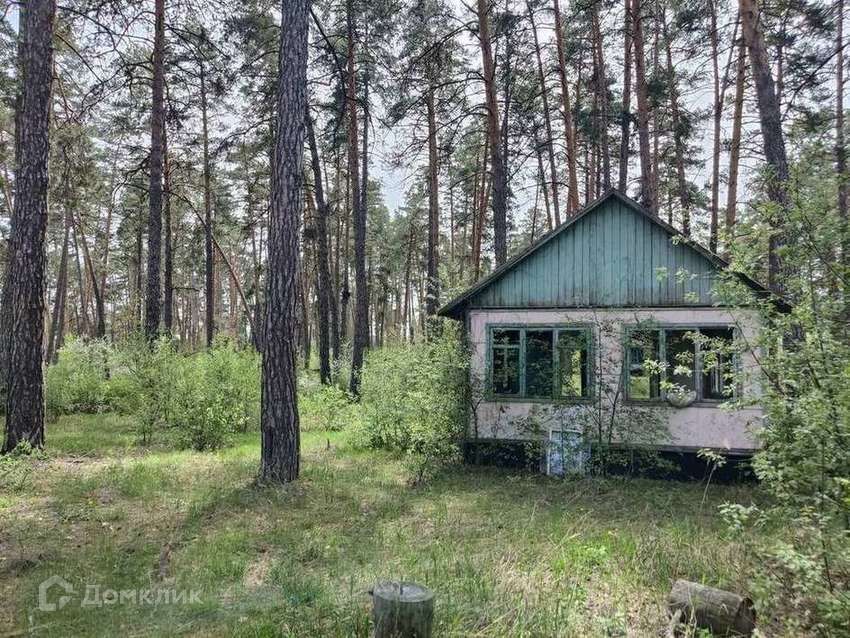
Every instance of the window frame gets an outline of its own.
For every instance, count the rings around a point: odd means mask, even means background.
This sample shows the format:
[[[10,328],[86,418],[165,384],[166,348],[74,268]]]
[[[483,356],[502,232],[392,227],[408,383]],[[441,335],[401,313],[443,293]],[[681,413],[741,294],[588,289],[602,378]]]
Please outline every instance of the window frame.
[[[593,324],[585,323],[517,323],[489,323],[485,325],[486,353],[486,396],[488,401],[529,403],[584,404],[592,402],[594,397],[594,383],[596,372],[594,362],[595,343],[594,339]],[[561,331],[583,332],[587,340],[587,379],[588,395],[584,397],[569,397],[555,396],[560,387],[560,362],[558,354],[558,338]],[[527,378],[526,361],[527,351],[526,332],[540,330],[553,330],[552,355],[553,359],[552,374],[552,397],[527,397]],[[500,330],[516,330],[520,331],[519,354],[519,394],[498,394],[493,391],[493,333]]]
[[[732,331],[733,343],[739,341],[741,334],[737,326],[726,323],[707,323],[694,324],[660,324],[654,323],[647,325],[636,323],[623,325],[623,337],[621,346],[623,355],[622,370],[622,378],[625,402],[629,404],[642,405],[667,405],[667,393],[663,386],[668,379],[668,371],[666,366],[660,376],[660,397],[644,399],[631,397],[629,391],[631,360],[631,335],[636,332],[645,332],[654,331],[659,333],[658,360],[667,363],[667,332],[698,332],[705,329],[727,329]],[[703,359],[700,343],[696,342],[694,356],[694,386],[697,398],[692,405],[704,407],[715,407],[741,396],[743,390],[738,382],[734,382],[732,395],[721,399],[703,397]],[[740,352],[732,354],[732,367],[737,374],[740,370]]]

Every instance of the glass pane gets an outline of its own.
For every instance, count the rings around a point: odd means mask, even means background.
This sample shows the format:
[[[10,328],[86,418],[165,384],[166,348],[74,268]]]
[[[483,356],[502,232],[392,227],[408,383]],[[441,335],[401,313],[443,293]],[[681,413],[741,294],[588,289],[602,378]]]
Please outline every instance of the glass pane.
[[[703,375],[702,382],[702,393],[704,399],[722,400],[730,398],[734,390],[733,345],[734,334],[732,328],[699,329],[703,338],[700,347],[701,351]]]
[[[667,380],[676,386],[676,390],[682,391],[694,391],[696,386],[695,363],[695,344],[693,331],[685,330],[667,330],[666,337]]]
[[[494,394],[515,395],[519,394],[520,387],[519,376],[519,367],[520,353],[519,349],[520,339],[520,331],[516,329],[500,329],[493,331],[493,338],[492,351],[493,363],[492,376],[493,390]]]
[[[526,396],[536,398],[545,398],[552,397],[553,391],[553,330],[526,330]]]
[[[520,342],[520,331],[517,329],[498,329],[493,331],[493,345],[513,345],[518,347]]]
[[[628,396],[632,399],[651,399],[660,397],[660,377],[651,367],[648,362],[657,362],[659,357],[659,330],[637,331],[631,333],[629,344],[629,362]]]
[[[587,339],[585,331],[574,330],[570,331],[560,331],[558,335],[559,381],[559,396],[567,398],[576,398],[589,396]]]
[[[493,359],[492,376],[493,391],[495,394],[508,395],[514,395],[519,394],[519,346],[502,346],[493,345],[492,354]]]

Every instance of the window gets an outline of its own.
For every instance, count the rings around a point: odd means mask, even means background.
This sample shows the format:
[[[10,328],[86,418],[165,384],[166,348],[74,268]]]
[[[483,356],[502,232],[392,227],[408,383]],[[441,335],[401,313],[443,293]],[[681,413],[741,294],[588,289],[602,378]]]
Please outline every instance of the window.
[[[520,330],[495,330],[492,334],[492,352],[493,360],[492,373],[493,393],[503,395],[518,395],[520,391]]]
[[[734,340],[733,330],[729,328],[700,329],[701,338],[700,347],[702,362],[702,391],[704,399],[713,400],[725,400],[734,395],[734,354],[733,350]]]
[[[553,371],[554,367],[553,348],[553,330],[526,330],[526,396],[533,398],[545,398],[552,397],[553,391]]]
[[[588,341],[588,330],[560,330],[558,334],[558,394],[564,398],[589,398]]]
[[[660,399],[660,377],[653,363],[659,360],[659,331],[653,330],[651,331],[637,331],[631,332],[628,346],[629,350],[628,362],[629,366],[628,392],[629,398],[639,400]]]
[[[590,333],[588,328],[569,328],[528,326],[519,328],[494,327],[490,331],[491,371],[491,389],[493,394],[503,397],[537,399],[559,399],[576,400],[590,397],[590,382],[589,355]]]
[[[691,332],[687,330],[667,330],[663,332],[666,338],[665,342],[666,348],[666,365],[667,381],[675,386],[679,391],[690,392],[696,391],[696,343]]]
[[[696,393],[697,399],[704,401],[722,401],[734,395],[734,330],[727,327],[697,327],[693,328],[672,327],[653,329],[637,329],[628,331],[626,358],[628,399],[642,401],[663,399],[672,388],[683,391]]]

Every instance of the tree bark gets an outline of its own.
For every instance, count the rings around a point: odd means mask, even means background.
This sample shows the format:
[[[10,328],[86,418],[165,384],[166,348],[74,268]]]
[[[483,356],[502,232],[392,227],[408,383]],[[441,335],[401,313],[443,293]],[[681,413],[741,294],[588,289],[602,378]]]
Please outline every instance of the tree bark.
[[[355,308],[353,324],[353,341],[351,371],[349,389],[353,396],[359,396],[360,377],[365,351],[368,345],[368,297],[366,267],[366,212],[360,190],[359,176],[357,104],[355,55],[356,51],[354,20],[354,0],[347,0],[347,32],[348,48],[347,89],[346,100],[348,115],[348,169],[351,189],[352,212],[354,231]]]
[[[83,230],[81,221],[77,220],[74,224],[75,232],[75,237],[79,237],[80,242],[83,248],[83,256],[85,265],[85,269],[89,274],[89,279],[94,300],[95,310],[95,325],[94,336],[97,338],[104,338],[106,333],[105,324],[105,310],[103,298],[99,286],[98,279],[90,253],[87,240]]]
[[[213,232],[211,180],[211,169],[209,151],[208,116],[208,105],[206,83],[206,70],[202,60],[200,66],[200,82],[203,146],[204,213],[205,237],[205,324],[206,346],[211,347],[214,339],[216,327],[215,314],[215,262],[212,237]]]
[[[684,164],[685,160],[684,156],[685,152],[682,128],[679,109],[678,85],[672,60],[671,43],[667,29],[666,16],[662,8],[662,21],[664,33],[667,73],[669,85],[669,95],[674,143],[678,193],[682,217],[682,231],[685,236],[690,236],[691,232],[690,207],[690,194],[686,178]]]
[[[787,187],[789,172],[781,120],[780,105],[773,79],[762,30],[759,21],[759,12],[756,0],[738,0],[744,36],[748,49],[753,80],[755,84],[765,158],[772,174],[768,178],[767,190],[769,197],[778,210],[769,221],[772,226],[769,241],[768,268],[768,286],[780,296],[784,291],[783,263],[780,252],[786,241],[783,227],[789,206]]]
[[[683,619],[692,622],[699,627],[704,627],[720,635],[751,635],[755,627],[756,616],[752,601],[739,595],[700,584],[683,580],[676,580],[668,597],[668,606],[671,612],[681,612]]]
[[[18,139],[16,145],[16,191],[8,245],[8,266],[3,298],[8,305],[7,324],[1,327],[8,336],[8,354],[4,353],[8,385],[6,401],[6,433],[2,452],[10,452],[24,441],[37,448],[44,445],[43,357],[45,270],[46,266],[45,241],[48,216],[47,212],[50,103],[53,71],[53,33],[56,7],[55,0],[31,0],[20,7],[21,43],[19,47],[21,78],[16,117]]]
[[[315,219],[315,228],[317,280],[318,341],[320,365],[320,381],[325,384],[331,383],[330,340],[330,326],[336,319],[335,299],[333,295],[328,257],[329,252],[327,222],[329,212],[324,192],[321,167],[313,125],[308,113],[306,122],[313,177],[313,189],[315,196],[317,213]]]
[[[533,38],[536,58],[538,82],[540,87],[544,122],[547,138],[546,142],[549,166],[552,203],[552,209],[554,213],[554,222],[558,227],[561,223],[559,197],[558,176],[554,150],[554,139],[551,121],[548,93],[543,66],[538,34],[534,18],[534,13],[530,2],[526,2]],[[551,217],[549,221],[550,229],[552,225]]]
[[[605,71],[605,61],[603,51],[603,38],[600,23],[598,6],[594,4],[592,8],[592,22],[594,46],[594,53],[596,61],[596,74],[595,79],[596,99],[598,110],[596,121],[597,130],[598,156],[601,155],[601,187],[606,191],[610,188],[611,184],[610,152],[608,134],[608,95]],[[600,180],[596,180],[598,189]]]
[[[507,259],[507,178],[502,151],[499,110],[495,82],[495,68],[490,33],[488,4],[487,0],[477,0],[478,33],[481,51],[486,100],[487,120],[488,124],[487,129],[490,150],[493,218],[495,263],[497,267],[503,264]]]
[[[641,0],[632,0],[634,29],[633,34],[633,43],[635,66],[635,77],[638,112],[638,130],[641,174],[641,204],[653,214],[657,216],[657,195],[654,191],[654,181],[652,169],[652,161],[650,145],[649,126],[650,115],[649,111],[648,90],[646,74],[646,63],[644,47],[643,21]]]
[[[717,10],[716,0],[709,0],[710,18],[710,44],[712,61],[713,83],[713,143],[710,218],[709,247],[712,252],[717,252],[718,236],[719,184],[720,178],[721,126],[723,107],[718,55],[719,44],[718,39]]]
[[[428,191],[429,199],[428,220],[427,269],[426,311],[427,316],[435,316],[439,305],[440,286],[438,267],[439,217],[437,130],[436,120],[435,91],[433,85],[429,85],[426,94],[427,117],[428,123],[428,152],[429,156],[428,171]]]
[[[618,190],[625,194],[627,190],[628,180],[629,146],[631,115],[630,106],[631,92],[632,50],[632,13],[631,0],[624,0],[625,5],[624,28],[624,60],[623,91],[621,115],[621,135],[619,161]]]
[[[734,101],[732,138],[731,136],[729,166],[727,184],[727,201],[725,215],[725,227],[727,238],[727,243],[731,243],[733,236],[733,230],[736,220],[737,192],[741,145],[746,63],[746,47],[742,36],[738,46],[738,56],[736,74],[736,89]]]
[[[262,482],[287,483],[299,477],[300,430],[297,403],[297,383],[296,372],[299,274],[299,225],[303,199],[303,155],[305,120],[307,109],[307,73],[309,0],[281,0],[281,22],[275,147],[272,162],[272,175],[265,319],[264,324],[261,417],[261,463],[259,477]]]
[[[164,244],[163,287],[164,300],[163,305],[163,324],[166,334],[170,335],[173,327],[173,250],[171,204],[172,177],[171,166],[169,159],[166,128],[163,133],[164,175],[164,201],[163,210]]]
[[[575,134],[569,88],[566,71],[566,61],[564,47],[564,35],[559,0],[553,0],[556,44],[559,76],[562,93],[562,107],[564,122],[567,152],[568,186],[569,190],[568,197],[567,215],[570,215],[579,208],[578,182],[576,165],[577,157]]]
[[[60,261],[57,279],[56,291],[48,340],[47,352],[44,360],[49,364],[56,363],[58,352],[62,345],[62,338],[61,334],[64,323],[65,308],[67,296],[68,259],[71,221],[67,212],[64,216],[64,230]]]
[[[148,339],[154,339],[159,331],[161,312],[161,282],[160,273],[161,251],[162,215],[163,137],[165,116],[164,97],[165,0],[155,0],[155,31],[153,55],[153,85],[152,96],[150,165],[148,235],[148,254],[145,317],[144,329]]]

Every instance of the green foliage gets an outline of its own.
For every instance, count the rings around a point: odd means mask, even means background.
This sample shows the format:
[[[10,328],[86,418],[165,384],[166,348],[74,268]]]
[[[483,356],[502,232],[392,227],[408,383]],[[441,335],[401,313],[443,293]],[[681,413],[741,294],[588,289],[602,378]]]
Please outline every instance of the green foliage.
[[[792,307],[782,310],[769,301],[752,298],[735,280],[728,281],[721,292],[726,299],[757,309],[763,326],[756,346],[764,382],[765,427],[761,431],[762,450],[754,461],[755,471],[773,497],[771,505],[762,509],[728,505],[724,510],[734,531],[750,528],[781,530],[777,537],[755,546],[758,568],[752,572],[752,588],[762,613],[781,612],[791,633],[811,632],[821,635],[844,635],[850,612],[850,392],[850,342],[847,331],[847,318],[850,313],[850,272],[847,267],[850,233],[835,211],[836,195],[833,168],[817,142],[804,149],[798,164],[793,167],[790,210],[782,212],[783,231],[794,236],[794,242],[779,250],[783,261],[782,285]],[[746,224],[754,230],[775,225],[776,211],[773,204],[755,205],[753,218]],[[742,242],[735,261],[742,269],[759,261],[752,242]],[[844,263],[836,259],[838,249],[844,251]]]
[[[259,376],[260,357],[254,350],[239,348],[229,341],[219,339],[209,351],[192,355],[178,353],[170,339],[163,338],[152,344],[139,337],[115,346],[102,342],[73,341],[60,351],[59,363],[47,369],[47,401],[49,414],[56,415],[78,412],[113,411],[133,416],[141,442],[147,444],[158,434],[170,439],[179,446],[202,450],[216,449],[225,445],[233,434],[258,426],[260,389]]]
[[[362,371],[361,398],[363,421],[359,429],[362,440],[368,447],[406,452],[415,483],[420,482],[446,464],[459,460],[468,421],[469,382],[468,353],[462,342],[458,326],[446,322],[430,341],[372,351]]]
[[[347,392],[335,385],[308,384],[304,383],[299,385],[299,408],[302,430],[315,429],[337,431],[342,430],[345,425],[356,417],[350,398]]]
[[[33,465],[36,461],[44,461],[47,457],[41,450],[32,447],[28,441],[22,441],[10,453],[0,456],[0,492],[17,493],[25,492],[30,487]]]
[[[45,378],[46,390],[45,394],[46,410],[49,419],[53,420],[61,415],[76,413],[94,413],[109,409],[110,394],[109,390],[108,371],[112,352],[109,345],[103,341],[85,341],[81,339],[70,339],[60,351],[57,363],[47,368]]]

